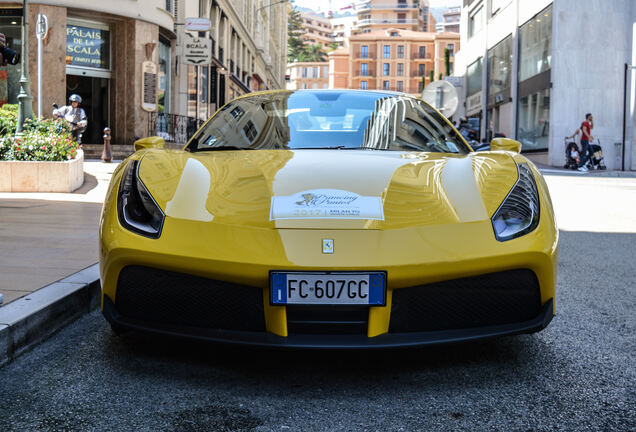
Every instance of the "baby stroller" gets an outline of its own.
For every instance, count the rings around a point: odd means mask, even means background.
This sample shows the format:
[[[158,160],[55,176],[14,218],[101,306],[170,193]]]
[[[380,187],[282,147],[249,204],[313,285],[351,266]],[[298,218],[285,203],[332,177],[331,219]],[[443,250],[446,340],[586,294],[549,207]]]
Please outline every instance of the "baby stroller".
[[[603,154],[602,149],[600,145],[600,140],[597,140],[598,144],[591,143],[590,146],[591,154],[590,158],[586,164],[588,169],[605,170],[606,167],[603,161]]]
[[[563,168],[575,170],[578,168],[578,164],[580,159],[580,152],[578,147],[575,142],[568,142],[566,137],[565,144],[565,158],[566,162]]]

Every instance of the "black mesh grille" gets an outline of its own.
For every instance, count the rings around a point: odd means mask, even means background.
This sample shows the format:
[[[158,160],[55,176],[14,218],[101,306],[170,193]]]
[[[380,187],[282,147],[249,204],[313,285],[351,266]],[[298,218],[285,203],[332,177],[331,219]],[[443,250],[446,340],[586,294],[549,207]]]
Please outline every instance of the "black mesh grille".
[[[287,315],[288,333],[293,334],[367,334],[368,316],[369,310],[367,306],[331,306],[327,305],[311,306],[303,306],[289,305],[287,308]]]
[[[122,316],[141,320],[147,322],[214,329],[253,331],[265,331],[262,289],[168,271],[139,266],[128,266],[121,270],[118,281],[115,306]]]
[[[539,285],[535,274],[531,270],[521,269],[419,286],[393,290],[390,326],[389,331],[394,333],[427,331],[468,328],[522,322],[534,318],[539,314],[541,306]]]

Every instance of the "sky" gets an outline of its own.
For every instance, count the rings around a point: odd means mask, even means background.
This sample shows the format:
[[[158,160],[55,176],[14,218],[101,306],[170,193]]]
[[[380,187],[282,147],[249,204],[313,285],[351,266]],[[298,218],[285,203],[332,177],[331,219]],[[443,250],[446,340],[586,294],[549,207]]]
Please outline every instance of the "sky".
[[[307,7],[319,11],[325,11],[329,10],[330,0],[293,0],[294,4],[300,7]],[[461,0],[429,0],[429,5],[433,8],[442,7],[461,6]],[[334,12],[338,11],[341,8],[351,5],[351,3],[356,3],[359,1],[351,0],[331,0],[331,6]]]

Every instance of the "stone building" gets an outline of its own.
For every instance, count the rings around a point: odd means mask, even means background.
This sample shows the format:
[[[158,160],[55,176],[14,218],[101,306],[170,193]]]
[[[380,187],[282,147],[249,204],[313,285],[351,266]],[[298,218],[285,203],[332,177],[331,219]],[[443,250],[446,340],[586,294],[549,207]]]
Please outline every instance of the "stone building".
[[[319,44],[324,49],[328,48],[334,41],[332,34],[332,25],[329,19],[320,15],[309,13],[300,13],[302,20],[303,35],[302,36],[303,40],[309,45],[314,45]]]
[[[452,32],[459,33],[460,31],[461,7],[452,7],[443,12],[443,18],[442,22],[436,23],[436,30],[439,32]]]
[[[165,7],[171,3],[164,0],[147,0],[143,2],[84,0],[33,1],[29,3],[29,33],[28,37],[29,67],[34,113],[37,113],[37,101],[41,96],[44,116],[50,117],[53,103],[65,105],[70,94],[77,93],[82,97],[89,124],[84,136],[84,143],[102,143],[103,127],[110,125],[115,143],[130,143],[137,136],[143,136],[147,131],[149,109],[157,109],[157,98],[164,98],[170,95],[169,72],[159,66],[152,77],[159,84],[148,97],[153,97],[153,104],[144,104],[142,97],[142,68],[145,61],[157,65],[174,64],[173,53],[176,36],[174,32],[174,11]],[[22,52],[21,28],[23,1],[1,1],[0,6],[0,31],[6,35],[9,47]],[[16,103],[19,90],[20,65],[0,66],[0,104]],[[42,95],[37,94],[37,41],[35,33],[36,16],[44,13],[48,22],[48,33],[43,43]]]
[[[183,97],[179,99],[178,112],[185,113],[191,118],[205,120],[228,101],[248,92],[261,90],[285,88],[285,70],[287,62],[287,26],[288,12],[290,5],[284,2],[272,2],[267,0],[234,1],[230,0],[194,0],[184,2],[183,19],[187,17],[202,17],[209,18],[211,22],[211,31],[204,35],[212,40],[212,61],[211,65],[197,66],[181,65],[179,71],[180,76],[187,76],[187,80],[180,80],[178,91]],[[184,36],[185,30],[181,28],[177,29],[179,42]]]
[[[102,143],[103,127],[110,126],[113,144],[131,144],[136,138],[158,133],[159,126],[182,116],[188,124],[207,119],[218,107],[234,97],[255,90],[284,88],[287,38],[286,33],[288,5],[284,3],[271,4],[268,0],[243,1],[215,0],[114,0],[107,2],[96,0],[30,0],[29,5],[29,68],[34,114],[37,110],[38,97],[42,98],[43,116],[50,117],[52,104],[65,105],[70,94],[77,93],[82,97],[89,124],[83,139],[84,143]],[[185,65],[182,56],[185,35],[184,20],[190,17],[205,17],[211,19],[211,30],[194,35],[210,40],[213,51],[211,64],[196,66]],[[0,1],[0,31],[6,35],[8,46],[21,53],[22,0]],[[17,102],[21,65],[0,67],[0,104]],[[37,41],[35,33],[36,16],[44,13],[48,22],[48,33],[43,43],[42,95],[37,95]],[[188,136],[184,127],[178,141],[174,134],[164,134],[167,138],[181,143]]]
[[[329,87],[329,62],[297,62],[288,64],[287,69],[287,75],[289,79],[286,86],[287,90],[306,89],[325,89]]]
[[[460,91],[460,106],[458,114],[474,118],[473,124],[480,123],[480,139],[489,140],[496,132],[521,141],[523,152],[536,161],[561,167],[565,161],[564,137],[573,133],[581,124],[586,113],[594,113],[593,136],[600,140],[608,169],[621,168],[623,164],[622,152],[624,107],[625,64],[636,65],[636,3],[632,0],[610,0],[599,2],[592,0],[464,0],[461,12],[461,36],[462,50],[457,54],[456,75],[465,75],[465,85]],[[625,112],[625,169],[636,169],[636,146],[632,145],[636,121],[634,102],[636,98],[636,72],[632,69],[627,76],[627,108]]]
[[[398,91],[420,96],[422,89],[422,76],[426,85],[430,82],[430,71],[433,71],[436,80],[440,73],[445,74],[444,53],[447,47],[451,54],[451,74],[453,69],[454,55],[459,49],[459,34],[452,33],[419,32],[390,28],[351,36],[348,48],[341,48],[329,54],[330,64],[330,88],[375,89]]]
[[[430,10],[429,3],[427,0],[399,0],[395,1],[379,0],[366,0],[356,5],[356,10],[358,17],[356,26],[351,33],[356,34],[368,33],[391,28],[415,31],[431,32],[435,31],[435,20]]]

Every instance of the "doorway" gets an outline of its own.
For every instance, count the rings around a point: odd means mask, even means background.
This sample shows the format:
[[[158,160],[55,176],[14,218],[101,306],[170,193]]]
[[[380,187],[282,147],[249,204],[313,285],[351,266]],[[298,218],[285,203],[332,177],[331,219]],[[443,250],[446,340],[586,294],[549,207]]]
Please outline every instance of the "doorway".
[[[88,122],[88,126],[82,137],[82,142],[86,144],[101,144],[103,141],[103,129],[109,125],[109,79],[105,78],[87,76],[71,75],[66,75],[66,100],[64,104],[68,103],[68,97],[72,94],[78,94],[82,99],[81,107],[85,110]]]

